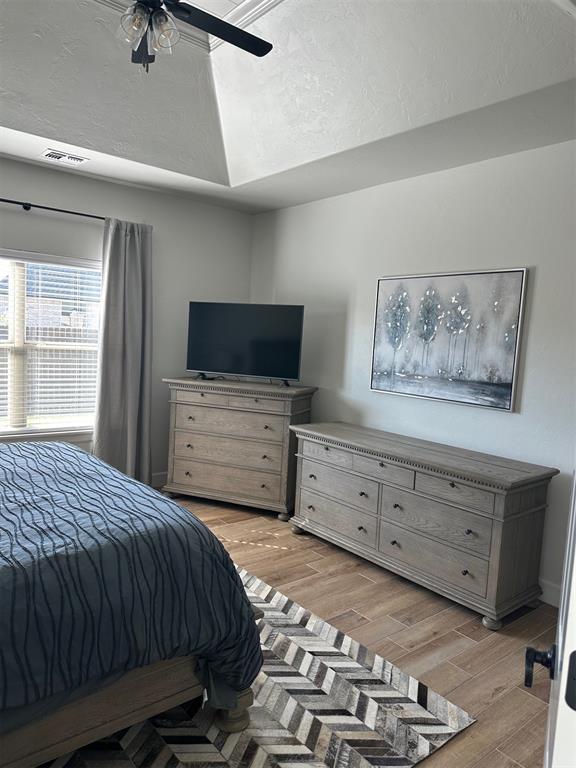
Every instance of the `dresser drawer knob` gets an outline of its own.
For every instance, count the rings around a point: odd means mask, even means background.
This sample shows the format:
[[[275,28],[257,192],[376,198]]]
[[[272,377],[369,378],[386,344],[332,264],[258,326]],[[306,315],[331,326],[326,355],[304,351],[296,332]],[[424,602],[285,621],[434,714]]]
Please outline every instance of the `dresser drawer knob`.
[[[315,512],[315,507],[312,505],[308,505],[307,509],[313,512],[314,510]]]
[[[358,525],[358,531],[363,532],[367,532],[366,528],[364,526],[360,525],[359,527]]]
[[[309,479],[311,479],[316,480],[317,478],[315,474],[309,474]]]
[[[389,543],[393,546],[399,546],[398,541],[394,539]]]
[[[467,569],[463,569],[461,572],[462,575],[465,576],[469,575],[469,570]]]
[[[254,403],[259,403],[259,399],[258,398],[254,398]]]
[[[205,397],[205,393],[200,393],[200,396],[201,398]]]
[[[400,504],[398,503],[394,503],[393,506],[394,510],[395,509],[401,510],[402,508]]]
[[[191,475],[190,471],[185,471],[184,475],[189,477]]]
[[[268,458],[269,457],[265,454],[263,455],[262,456],[262,460],[267,460]]]
[[[268,486],[264,483],[262,483],[260,487],[263,489],[267,487]]]
[[[193,445],[189,443],[187,443],[186,446],[186,448],[191,449],[193,449]]]
[[[469,536],[473,534],[473,530],[469,528],[465,530],[465,534],[468,536]]]
[[[455,482],[451,481],[450,480],[449,485],[451,488],[455,488],[456,486]]]
[[[186,418],[188,418],[188,420],[193,421],[195,420],[195,417],[190,415]]]
[[[270,430],[270,426],[268,425],[264,425],[264,430]]]
[[[380,461],[379,463],[379,467],[381,468],[385,468],[386,466],[386,464],[384,462]]]
[[[359,494],[359,496],[368,498],[368,493],[364,491],[360,491]]]
[[[324,446],[324,450],[327,452],[331,451],[330,450],[330,447],[328,446]]]

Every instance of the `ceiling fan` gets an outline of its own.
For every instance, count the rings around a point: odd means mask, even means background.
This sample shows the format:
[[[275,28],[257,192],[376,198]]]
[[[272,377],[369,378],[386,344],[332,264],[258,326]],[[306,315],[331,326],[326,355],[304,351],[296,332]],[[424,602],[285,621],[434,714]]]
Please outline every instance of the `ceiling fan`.
[[[140,64],[148,71],[149,64],[155,61],[155,55],[161,53],[171,53],[174,46],[179,40],[180,34],[173,17],[192,26],[259,57],[264,56],[272,50],[272,44],[245,31],[207,12],[180,0],[137,0],[122,17],[118,34],[132,46],[132,62]]]

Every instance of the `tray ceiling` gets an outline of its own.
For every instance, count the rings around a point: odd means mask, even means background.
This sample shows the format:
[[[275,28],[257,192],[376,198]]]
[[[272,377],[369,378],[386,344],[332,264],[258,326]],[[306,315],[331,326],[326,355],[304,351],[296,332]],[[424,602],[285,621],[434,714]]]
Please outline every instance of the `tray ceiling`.
[[[189,24],[172,56],[160,56],[148,73],[130,63],[129,49],[114,37],[120,14],[131,0],[61,0],[57,3],[39,3],[35,0],[1,0],[0,111],[2,154],[43,164],[42,152],[49,148],[87,156],[91,161],[72,171],[204,197],[257,210],[279,207],[574,138],[576,21],[549,0],[507,0],[506,4],[477,0],[241,0],[200,0],[196,3],[273,42],[274,50],[261,60],[227,45],[199,39]]]

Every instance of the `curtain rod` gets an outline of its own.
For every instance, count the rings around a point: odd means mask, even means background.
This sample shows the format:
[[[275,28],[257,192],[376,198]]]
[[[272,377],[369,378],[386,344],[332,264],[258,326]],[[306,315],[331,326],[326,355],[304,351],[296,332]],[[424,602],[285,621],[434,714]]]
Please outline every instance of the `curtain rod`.
[[[106,221],[105,217],[99,216],[92,214],[85,213],[41,205],[33,204],[29,202],[13,200],[12,199],[0,198],[0,202],[15,205],[22,207],[25,211],[29,211],[33,208],[55,212],[71,215],[103,221]]]

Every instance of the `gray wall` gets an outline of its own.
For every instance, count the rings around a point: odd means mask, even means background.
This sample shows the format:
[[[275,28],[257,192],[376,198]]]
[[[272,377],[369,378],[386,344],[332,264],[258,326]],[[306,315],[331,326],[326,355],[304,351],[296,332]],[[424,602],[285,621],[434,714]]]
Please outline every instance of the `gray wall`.
[[[144,221],[153,225],[154,315],[153,358],[153,468],[155,483],[162,483],[167,464],[168,410],[168,390],[161,378],[185,374],[185,364],[188,302],[194,299],[247,300],[249,296],[251,217],[245,214],[200,203],[188,198],[152,192],[8,160],[0,160],[0,196],[135,221]],[[103,230],[102,223],[55,214],[25,213],[21,209],[0,205],[0,247],[71,256],[100,256]]]
[[[252,271],[252,300],[305,303],[303,381],[321,387],[315,402],[314,420],[344,420],[559,468],[563,474],[553,480],[540,576],[547,601],[557,602],[565,540],[572,473],[574,469],[575,410],[575,317],[574,142],[570,142],[389,184],[256,217]],[[369,382],[376,279],[381,276],[510,267],[530,267],[517,410],[516,414],[370,392]]]
[[[504,157],[254,217],[178,197],[123,186],[7,160],[0,165],[0,195],[151,223],[154,227],[155,311],[154,348],[154,472],[159,483],[166,468],[167,422],[167,391],[160,378],[184,373],[187,302],[191,299],[252,300],[305,303],[306,307],[303,381],[320,386],[314,416],[317,421],[341,419],[438,441],[558,467],[563,474],[553,480],[541,572],[546,600],[557,602],[565,540],[571,477],[574,468],[575,318],[574,142]],[[376,393],[369,391],[370,356],[376,280],[380,276],[520,266],[530,267],[517,413],[512,414]],[[0,206],[0,246],[68,255],[95,254],[100,252],[102,225],[53,215],[28,214]]]

